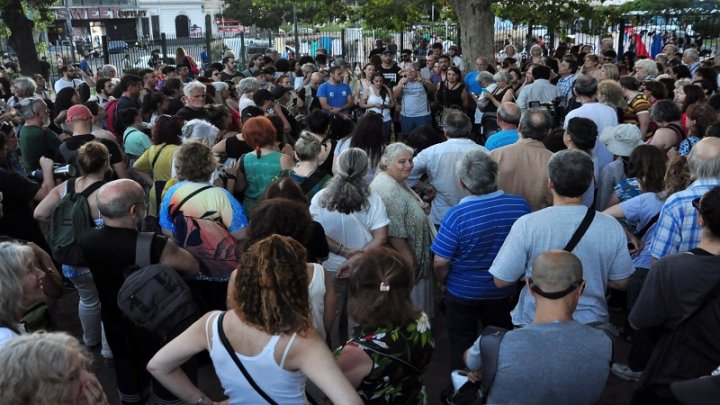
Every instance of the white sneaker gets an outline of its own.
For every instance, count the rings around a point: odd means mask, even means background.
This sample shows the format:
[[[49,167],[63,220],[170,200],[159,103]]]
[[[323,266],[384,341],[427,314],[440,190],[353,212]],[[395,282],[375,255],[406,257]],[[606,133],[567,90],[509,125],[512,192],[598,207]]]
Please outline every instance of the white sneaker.
[[[628,365],[620,363],[613,363],[611,368],[611,372],[617,377],[623,380],[638,382],[642,374],[642,371],[633,371]]]

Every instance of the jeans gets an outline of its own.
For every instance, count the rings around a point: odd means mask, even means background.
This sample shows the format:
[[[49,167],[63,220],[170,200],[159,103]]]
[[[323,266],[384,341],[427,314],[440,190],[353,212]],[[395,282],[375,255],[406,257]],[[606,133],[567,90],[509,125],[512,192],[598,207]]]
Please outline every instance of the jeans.
[[[431,125],[432,123],[431,115],[429,113],[428,115],[419,117],[407,117],[403,115],[400,115],[401,132],[406,136],[415,128],[419,126],[426,125]]]
[[[447,311],[446,318],[449,341],[449,357],[451,370],[464,369],[465,365],[463,356],[465,351],[472,346],[479,334],[478,322],[482,323],[483,328],[490,325],[507,329],[513,329],[510,314],[512,308],[509,297],[498,299],[471,301],[458,298],[446,293],[444,299]]]
[[[78,292],[79,297],[78,312],[79,317],[83,331],[83,341],[86,346],[95,346],[101,343],[101,353],[104,358],[112,358],[112,353],[107,342],[101,320],[101,306],[97,290],[91,273],[88,271],[76,277],[70,278]]]
[[[347,287],[348,283],[348,279],[340,279],[333,277],[333,282],[336,298],[336,311],[334,324],[331,333],[330,342],[331,340],[331,347],[337,347],[346,343],[348,339],[352,336],[353,330],[358,324],[347,314],[348,294]]]

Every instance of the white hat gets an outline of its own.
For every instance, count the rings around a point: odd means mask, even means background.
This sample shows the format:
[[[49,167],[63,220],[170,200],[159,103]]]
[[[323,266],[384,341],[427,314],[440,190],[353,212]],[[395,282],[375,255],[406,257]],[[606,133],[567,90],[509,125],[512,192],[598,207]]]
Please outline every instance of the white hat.
[[[643,144],[641,137],[639,128],[635,125],[631,124],[619,124],[621,125],[607,127],[601,132],[599,139],[615,156],[629,157],[635,147]]]

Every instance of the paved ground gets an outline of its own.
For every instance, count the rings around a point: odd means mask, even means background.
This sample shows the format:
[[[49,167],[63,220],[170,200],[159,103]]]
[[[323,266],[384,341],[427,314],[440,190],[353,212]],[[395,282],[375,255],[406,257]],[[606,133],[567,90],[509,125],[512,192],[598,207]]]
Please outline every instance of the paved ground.
[[[431,404],[440,404],[439,396],[442,389],[449,384],[449,378],[447,352],[447,338],[444,327],[444,318],[439,314],[433,322],[433,326],[436,348],[431,365],[424,378]],[[81,329],[77,314],[77,294],[75,290],[66,289],[64,295],[53,307],[54,318],[60,330],[68,331],[80,339]],[[634,389],[635,384],[620,380],[611,375],[599,404],[627,404]],[[114,370],[104,363],[99,353],[99,349],[95,349],[93,353],[95,360],[93,368],[103,385],[111,404],[120,405],[116,389]],[[210,365],[200,368],[200,387],[212,397],[218,399],[222,397],[222,389]],[[615,346],[615,358],[621,360],[625,358],[630,346],[621,339],[617,339]]]

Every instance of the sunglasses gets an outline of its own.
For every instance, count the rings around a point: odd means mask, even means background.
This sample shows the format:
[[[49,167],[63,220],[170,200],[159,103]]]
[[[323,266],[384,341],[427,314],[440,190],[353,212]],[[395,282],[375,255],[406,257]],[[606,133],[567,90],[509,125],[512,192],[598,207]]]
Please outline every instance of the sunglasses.
[[[692,206],[699,212],[701,212],[701,197],[699,197],[697,198],[692,200]]]

